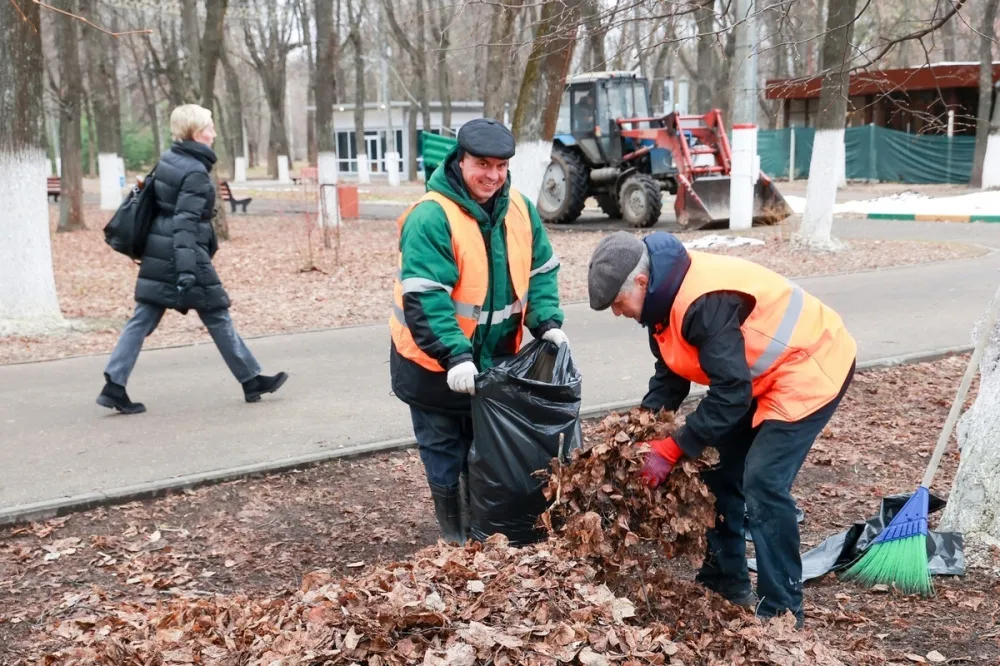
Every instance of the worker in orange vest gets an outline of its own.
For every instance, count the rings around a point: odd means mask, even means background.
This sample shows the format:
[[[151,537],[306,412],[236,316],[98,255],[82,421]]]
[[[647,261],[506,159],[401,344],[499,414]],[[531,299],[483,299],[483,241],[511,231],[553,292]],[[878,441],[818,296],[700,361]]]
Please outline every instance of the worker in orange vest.
[[[426,194],[398,218],[400,256],[389,323],[391,336],[390,369],[393,393],[410,407],[414,432],[434,502],[436,518],[445,541],[464,543],[469,533],[470,501],[467,458],[473,439],[471,404],[477,374],[501,363],[521,349],[523,329],[558,346],[567,343],[558,291],[559,264],[535,206],[511,185],[507,166],[516,149],[513,133],[498,121],[483,118],[470,121],[459,130],[456,146],[429,178]]]
[[[705,397],[672,437],[651,442],[640,475],[651,488],[663,483],[682,456],[697,458],[708,445],[718,448],[721,463],[702,475],[716,498],[716,525],[708,533],[708,552],[696,580],[737,604],[756,609],[757,616],[767,618],[790,611],[803,626],[800,540],[795,504],[789,490],[814,441],[831,418],[853,378],[857,345],[837,313],[784,277],[744,259],[687,250],[674,235],[658,231],[642,239],[622,231],[602,238],[590,260],[588,282],[590,305],[595,310],[611,309],[615,315],[634,319],[647,328],[656,366],[643,407],[676,411],[688,395],[692,381],[709,387]],[[745,514],[756,550],[758,578],[756,595],[750,586],[744,536]]]

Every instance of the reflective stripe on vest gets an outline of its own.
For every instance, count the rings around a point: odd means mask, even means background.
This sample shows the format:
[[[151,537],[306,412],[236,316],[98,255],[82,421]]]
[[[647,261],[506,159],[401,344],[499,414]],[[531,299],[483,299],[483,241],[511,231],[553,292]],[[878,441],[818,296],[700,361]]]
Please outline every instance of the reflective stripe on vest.
[[[681,331],[685,315],[692,304],[706,294],[719,291],[739,292],[754,298],[754,308],[741,326],[752,383],[752,394],[758,403],[753,422],[755,427],[765,420],[796,421],[806,417],[825,405],[838,394],[856,357],[856,344],[837,313],[783,277],[759,265],[737,258],[690,251],[691,265],[674,300],[666,328],[658,327],[654,335],[664,362],[672,371],[690,381],[706,385],[710,382],[700,365],[697,349],[684,340]]]
[[[438,192],[428,192],[415,204],[409,207],[397,221],[400,234],[409,214],[415,206],[424,201],[436,201],[445,212],[451,231],[453,255],[459,267],[459,279],[453,287],[425,278],[416,277],[401,279],[402,256],[399,260],[400,268],[395,278],[390,330],[395,347],[401,355],[432,371],[444,371],[440,364],[421,350],[414,341],[406,323],[403,308],[403,294],[444,290],[451,296],[458,324],[465,336],[471,339],[478,325],[502,323],[527,311],[528,286],[532,275],[553,270],[560,264],[555,256],[535,271],[531,271],[532,255],[532,236],[530,214],[521,194],[511,187],[509,194],[510,203],[504,220],[509,274],[514,288],[516,301],[498,310],[484,312],[483,308],[488,294],[489,261],[478,222],[454,202]],[[522,327],[517,327],[515,345],[519,350],[523,331]]]

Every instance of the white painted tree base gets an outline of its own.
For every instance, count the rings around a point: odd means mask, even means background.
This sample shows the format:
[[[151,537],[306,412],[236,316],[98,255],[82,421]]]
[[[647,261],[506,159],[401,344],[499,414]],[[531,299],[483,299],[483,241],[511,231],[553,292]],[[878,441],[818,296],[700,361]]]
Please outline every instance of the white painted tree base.
[[[358,184],[370,184],[371,180],[371,176],[368,159],[365,155],[359,155],[357,158],[357,166]]]
[[[983,168],[982,189],[1000,188],[1000,134],[989,134],[985,158]]]
[[[38,150],[32,152],[0,153],[0,201],[3,207],[3,222],[0,226],[0,335],[24,334],[31,335],[59,329],[65,325],[60,310],[54,280],[45,179],[48,163],[44,151]]]
[[[807,186],[805,210],[800,228],[793,239],[798,245],[811,251],[834,252],[844,249],[844,244],[832,238],[833,211],[836,203],[837,185],[841,169],[839,164],[843,154],[844,129],[817,130],[815,134]]]
[[[540,141],[519,143],[516,148],[516,153],[510,161],[509,174],[512,186],[519,190],[531,203],[536,203],[540,193],[545,172],[551,160],[552,143]]]
[[[341,221],[338,196],[336,185],[338,181],[338,164],[336,152],[322,152],[318,154],[317,168],[318,185],[335,185],[331,187],[321,187],[318,202],[319,209],[318,214],[319,226],[335,227],[340,225]],[[327,216],[323,216],[324,204]]]
[[[995,322],[985,322],[982,316],[974,327],[972,336],[973,342],[978,336],[982,325],[995,326],[980,364],[979,371],[980,384],[974,404],[962,416],[957,426],[957,437],[961,453],[961,460],[957,474],[941,519],[940,530],[962,532],[967,543],[1000,546],[1000,333]]]

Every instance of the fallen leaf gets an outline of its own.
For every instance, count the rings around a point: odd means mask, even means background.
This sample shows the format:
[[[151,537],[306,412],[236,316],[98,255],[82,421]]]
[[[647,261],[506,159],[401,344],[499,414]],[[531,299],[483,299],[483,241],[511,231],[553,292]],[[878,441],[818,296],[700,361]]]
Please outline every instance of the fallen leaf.
[[[933,650],[926,655],[927,660],[932,663],[943,663],[948,661],[941,653],[936,650]]]
[[[923,657],[919,655],[913,654],[906,654],[905,657],[909,660],[916,663],[927,663],[927,660]]]

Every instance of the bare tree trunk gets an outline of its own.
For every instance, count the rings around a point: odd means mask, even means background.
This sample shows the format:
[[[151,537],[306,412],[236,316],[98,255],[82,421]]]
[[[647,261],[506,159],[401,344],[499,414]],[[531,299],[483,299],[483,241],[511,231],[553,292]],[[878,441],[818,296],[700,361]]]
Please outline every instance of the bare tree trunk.
[[[695,77],[696,81],[694,109],[696,113],[707,113],[713,106],[715,92],[712,88],[714,77],[710,73],[715,72],[716,62],[714,50],[716,42],[715,27],[715,0],[701,0],[699,7],[695,13],[698,36],[697,49],[697,68],[699,75]]]
[[[359,161],[363,155],[367,160],[367,145],[365,139],[365,109],[366,93],[363,43],[361,37],[361,27],[363,7],[363,3],[359,3],[358,11],[355,15],[354,4],[352,0],[348,0],[347,5],[348,9],[349,31],[347,38],[352,47],[355,78],[354,130],[356,149],[356,155]],[[357,171],[361,171],[360,165]]]
[[[978,104],[974,160],[969,185],[974,188],[981,188],[983,184],[984,164],[990,132],[989,122],[993,103],[993,84],[992,75],[993,65],[992,48],[994,36],[994,25],[1000,0],[985,0],[984,11],[980,32],[979,100]]]
[[[506,91],[510,76],[510,71],[513,60],[514,34],[515,20],[520,10],[522,0],[509,0],[511,1],[499,4],[491,19],[490,42],[487,50],[488,66],[483,88],[484,96],[484,117],[503,120],[504,106],[507,98]]]
[[[213,109],[213,101],[215,97],[215,83],[218,61],[223,48],[225,29],[224,21],[228,0],[206,0],[206,18],[203,38],[201,42],[201,86],[202,106],[209,109]]]
[[[942,53],[942,57],[945,62],[956,62],[956,25],[957,20],[953,18],[949,20],[941,27],[940,34]],[[938,3],[939,13],[948,9],[952,0],[945,0]]]
[[[576,39],[583,0],[567,0],[563,3],[547,2],[542,9],[541,18],[531,50],[513,117],[513,132],[519,145],[511,166],[521,192],[532,201],[537,200],[549,157],[560,105]]]
[[[337,148],[333,124],[333,108],[337,94],[337,84],[334,74],[337,68],[339,44],[338,34],[335,30],[332,0],[316,0],[316,65],[314,77],[315,99],[316,106],[315,119],[316,148],[317,152],[336,152]]]
[[[93,177],[97,175],[97,162],[98,144],[97,131],[95,126],[94,111],[94,105],[90,94],[84,91],[83,104],[82,106],[86,113],[87,149],[87,156],[85,174],[89,177]]]
[[[408,37],[397,21],[394,10],[392,0],[382,0],[391,29],[396,40],[399,44],[412,58],[415,72],[415,83],[413,93],[419,102],[424,130],[431,131],[429,96],[429,88],[427,80],[425,21],[423,0],[416,0],[415,4],[416,20],[416,37],[412,40]]]
[[[58,323],[61,319],[53,271],[47,202],[44,185],[47,174],[44,132],[43,74],[45,70],[41,34],[37,27],[41,25],[39,5],[30,2],[16,4],[0,2],[0,91],[5,91],[0,97],[0,193],[4,214],[3,232],[0,236],[0,335],[30,333],[38,328]]]
[[[228,55],[228,50],[224,47],[220,54],[220,61],[223,66],[228,102],[226,106],[228,117],[228,132],[232,140],[234,147],[231,153],[233,174],[235,172],[235,157],[248,157],[244,153],[244,143],[243,139],[244,125],[243,103],[240,79]]]
[[[442,126],[451,130],[452,124],[452,102],[450,90],[450,73],[447,58],[450,47],[450,25],[453,19],[453,13],[447,10],[434,0],[429,0],[429,8],[437,17],[436,24],[432,19],[431,28],[433,41],[436,45],[436,58],[435,65],[436,69],[438,94],[442,109]]]
[[[184,101],[188,103],[200,103],[202,99],[201,83],[202,79],[201,34],[198,19],[198,0],[181,0],[181,19],[185,56],[182,70],[184,75],[183,94]],[[172,53],[177,54],[176,49]]]
[[[59,129],[62,164],[59,231],[66,232],[85,228],[83,210],[81,123],[82,107],[84,99],[79,54],[79,39],[75,19],[59,13],[54,19],[56,26],[56,42],[59,46],[60,87],[59,91],[60,121]],[[75,0],[60,0],[55,6],[67,12],[76,13]]]
[[[852,50],[850,44],[855,18],[857,0],[830,0],[822,58],[824,74],[822,81],[816,134],[814,140],[807,191],[806,206],[801,227],[796,239],[810,248],[825,251],[840,249],[842,245],[832,238],[833,211],[844,152],[844,131],[846,119]]]
[[[88,31],[84,42],[87,64],[89,91],[89,99],[96,122],[97,146],[93,153],[112,153],[121,156],[122,150],[119,88],[115,70],[118,40],[97,31]],[[85,16],[98,17],[97,4],[95,0],[80,0],[80,10]]]
[[[586,0],[582,8],[582,13],[587,32],[587,40],[586,45],[589,61],[587,71],[600,71],[606,68],[607,61],[605,44],[607,31],[607,27],[603,25],[600,16],[601,8],[599,0]]]
[[[416,104],[411,104],[408,114],[408,119],[407,128],[409,147],[409,153],[407,162],[408,174],[408,180],[412,182],[417,180],[417,159],[418,155],[417,136],[417,114],[419,109]]]

